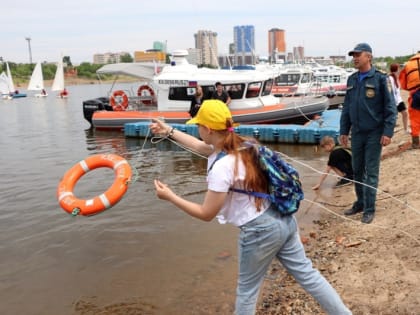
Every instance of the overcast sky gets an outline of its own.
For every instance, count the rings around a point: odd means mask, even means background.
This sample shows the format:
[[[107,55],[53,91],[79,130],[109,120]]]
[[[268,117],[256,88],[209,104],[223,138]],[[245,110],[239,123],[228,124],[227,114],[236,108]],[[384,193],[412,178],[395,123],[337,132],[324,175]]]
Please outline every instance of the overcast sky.
[[[29,63],[29,48],[25,37],[31,37],[32,61],[56,62],[62,54],[70,57],[73,63],[93,62],[93,54],[98,53],[126,51],[133,55],[133,52],[152,48],[154,41],[167,41],[168,52],[178,49],[194,48],[194,34],[199,30],[210,30],[218,33],[219,54],[227,54],[229,43],[233,42],[233,27],[237,25],[253,25],[255,29],[255,37],[256,53],[262,56],[268,56],[268,30],[275,28],[285,29],[287,52],[296,46],[304,46],[306,56],[324,56],[345,54],[359,42],[368,42],[372,47],[375,56],[395,56],[408,55],[420,50],[420,28],[418,23],[420,14],[420,0],[381,1],[365,0],[342,1],[336,0],[294,0],[236,1],[220,0],[200,1],[180,0],[176,1],[150,0],[99,0],[68,0],[64,1],[54,0],[35,1],[31,0],[13,0],[2,3],[0,57],[11,62]]]

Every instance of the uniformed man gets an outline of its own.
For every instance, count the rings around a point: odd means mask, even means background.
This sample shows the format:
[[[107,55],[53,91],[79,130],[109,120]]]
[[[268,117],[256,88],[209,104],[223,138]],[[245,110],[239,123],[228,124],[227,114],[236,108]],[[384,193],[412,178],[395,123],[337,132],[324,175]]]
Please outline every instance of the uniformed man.
[[[357,198],[351,209],[345,211],[344,215],[353,215],[362,211],[361,222],[367,224],[372,222],[375,212],[376,193],[378,184],[380,162],[382,147],[390,144],[396,122],[397,112],[389,80],[386,74],[372,67],[372,50],[369,44],[360,43],[348,54],[353,57],[354,67],[359,70],[348,78],[347,87],[340,123],[340,140],[344,147],[348,145],[350,131],[351,135],[352,161],[354,174],[355,188]]]

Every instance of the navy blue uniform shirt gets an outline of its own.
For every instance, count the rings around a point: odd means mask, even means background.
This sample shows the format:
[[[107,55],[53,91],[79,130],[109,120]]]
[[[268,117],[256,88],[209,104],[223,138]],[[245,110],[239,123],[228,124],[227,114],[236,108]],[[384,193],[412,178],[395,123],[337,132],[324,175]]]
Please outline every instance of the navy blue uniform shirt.
[[[387,74],[381,72],[372,67],[364,78],[359,83],[359,72],[354,73],[348,78],[347,85],[347,89],[340,121],[340,135],[348,135],[352,127],[352,132],[369,132],[374,130],[383,129],[383,135],[389,137],[393,136],[397,115],[397,110],[392,92],[390,83]]]

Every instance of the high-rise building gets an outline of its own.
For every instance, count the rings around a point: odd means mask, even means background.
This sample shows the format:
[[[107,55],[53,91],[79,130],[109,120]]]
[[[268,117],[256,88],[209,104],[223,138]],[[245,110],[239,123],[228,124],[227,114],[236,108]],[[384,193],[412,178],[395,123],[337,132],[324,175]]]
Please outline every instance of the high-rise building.
[[[201,60],[203,64],[218,67],[218,61],[217,57],[218,55],[217,34],[218,33],[206,30],[200,30],[194,35],[195,41],[195,48],[201,50],[202,56]]]
[[[257,57],[254,52],[255,50],[255,31],[253,25],[245,25],[241,26],[234,26],[234,45],[235,65],[255,64]]]
[[[166,43],[158,41],[154,41],[153,44],[153,49],[155,50],[162,51],[166,53]]]
[[[188,54],[187,58],[186,56],[187,61],[191,64],[198,65],[202,65],[203,63],[202,58],[202,54],[201,49],[191,48],[189,48],[188,50],[187,48]]]
[[[293,55],[295,60],[298,61],[303,61],[305,59],[304,48],[303,46],[296,46],[298,47],[293,47]]]
[[[281,59],[284,61],[286,58],[286,49],[285,34],[285,30],[276,28],[274,28],[269,30],[268,35],[268,49],[270,57],[270,61],[274,62],[274,63]]]

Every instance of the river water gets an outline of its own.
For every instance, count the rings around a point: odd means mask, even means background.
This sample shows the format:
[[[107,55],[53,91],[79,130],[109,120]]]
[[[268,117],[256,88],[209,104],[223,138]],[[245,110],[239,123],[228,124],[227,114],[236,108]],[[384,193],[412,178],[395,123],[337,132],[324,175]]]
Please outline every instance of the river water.
[[[167,203],[156,199],[152,179],[159,177],[177,192],[198,203],[204,197],[206,161],[168,143],[151,144],[143,139],[126,139],[122,132],[106,132],[92,131],[83,117],[82,100],[104,95],[108,86],[94,85],[69,86],[69,99],[55,98],[52,94],[44,99],[30,97],[11,100],[0,100],[0,201],[0,314],[50,315],[85,314],[136,314],[222,314],[233,309],[237,261],[236,246],[237,229],[231,226],[223,226],[215,222],[207,223],[191,218]],[[120,202],[111,209],[92,217],[70,216],[59,207],[56,197],[56,189],[62,175],[72,166],[89,155],[98,153],[114,153],[126,158],[138,176]],[[85,175],[78,183],[74,193],[80,198],[85,199],[102,193],[113,182],[113,172],[108,169],[99,169]],[[275,145],[275,148],[318,169],[323,168],[326,160],[325,154],[314,153],[314,146]],[[319,216],[317,208],[304,203],[297,216],[302,229],[310,230],[312,220]],[[319,176],[309,169],[296,165],[301,173],[307,199],[316,198],[310,188]]]

